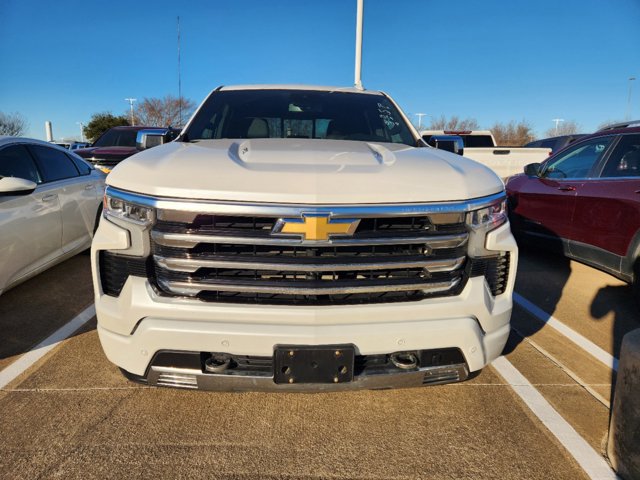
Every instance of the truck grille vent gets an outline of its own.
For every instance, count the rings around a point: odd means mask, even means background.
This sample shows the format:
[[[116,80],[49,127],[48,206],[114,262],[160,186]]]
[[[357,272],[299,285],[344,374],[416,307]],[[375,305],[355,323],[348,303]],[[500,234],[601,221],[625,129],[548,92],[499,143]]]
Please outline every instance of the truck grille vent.
[[[495,257],[474,260],[470,269],[470,276],[484,276],[493,295],[496,296],[504,293],[507,285],[510,267],[510,255],[508,251],[503,254]]]
[[[158,289],[164,295],[194,297],[206,302],[222,302],[301,305],[355,304],[419,300],[430,297],[456,295],[462,290],[468,276],[466,249],[468,237],[463,214],[429,215],[396,217],[362,218],[353,236],[332,238],[326,241],[305,242],[298,236],[271,234],[278,217],[199,215],[164,211],[159,214],[159,219],[151,233],[154,271]]]
[[[153,275],[153,267],[151,259],[118,254],[107,251],[99,251],[99,257],[100,277],[103,290],[105,294],[116,297],[120,295],[122,289],[127,279],[130,275],[148,278]]]

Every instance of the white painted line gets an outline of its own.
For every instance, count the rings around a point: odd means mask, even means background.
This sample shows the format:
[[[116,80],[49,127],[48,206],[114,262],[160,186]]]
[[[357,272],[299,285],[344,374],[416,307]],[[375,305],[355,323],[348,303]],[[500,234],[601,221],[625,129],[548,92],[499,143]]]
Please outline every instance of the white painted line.
[[[70,321],[63,326],[7,367],[0,371],[0,389],[4,387],[16,378],[61,342],[70,336],[88,321],[95,316],[95,305],[92,304]]]
[[[538,319],[553,328],[583,349],[606,366],[616,371],[618,370],[618,359],[613,356],[598,346],[551,315],[545,312],[540,308],[514,291],[513,296],[514,300]]]
[[[606,462],[575,430],[546,400],[506,358],[501,356],[491,363],[496,370],[513,389],[529,408],[567,450],[589,477],[591,480],[619,479]]]
[[[521,337],[543,356],[560,368],[563,372],[571,378],[583,388],[604,406],[608,409],[611,410],[610,402],[591,387],[598,386],[603,386],[611,388],[611,384],[601,384],[597,385],[593,384],[589,384],[586,382],[549,352],[532,339],[527,337],[512,325],[512,330]]]

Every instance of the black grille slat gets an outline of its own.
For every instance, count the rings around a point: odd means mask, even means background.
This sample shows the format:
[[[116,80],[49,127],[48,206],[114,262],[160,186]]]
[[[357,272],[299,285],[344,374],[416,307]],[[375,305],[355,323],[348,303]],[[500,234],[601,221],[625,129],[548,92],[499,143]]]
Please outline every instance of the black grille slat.
[[[167,233],[186,233],[195,234],[238,235],[250,237],[270,237],[272,230],[279,218],[275,217],[250,217],[215,215],[197,215],[192,222],[183,222],[160,220],[156,223],[155,230]],[[396,237],[409,236],[424,233],[436,235],[445,234],[466,233],[465,222],[433,225],[427,216],[409,216],[407,217],[395,217],[367,218],[361,219],[353,236],[354,239],[391,236]]]
[[[127,279],[131,275],[146,278],[153,277],[154,273],[151,258],[144,258],[117,254],[107,251],[100,251],[99,259],[101,284],[105,294],[116,297],[119,296]]]
[[[160,217],[154,227],[152,246],[158,290],[164,295],[189,294],[204,301],[217,302],[300,305],[359,304],[415,301],[436,296],[458,295],[464,286],[468,274],[462,263],[466,257],[466,241],[455,247],[445,247],[448,235],[466,236],[467,232],[463,215],[453,216],[453,223],[432,222],[428,215],[361,218],[352,239],[359,240],[383,239],[375,244],[336,244],[331,245],[291,244],[237,244],[224,237],[260,239],[291,238],[284,235],[273,234],[272,230],[280,217],[237,216],[205,214],[189,215],[169,213]],[[164,235],[178,234],[181,238],[198,237],[197,242],[188,242],[183,246],[163,241]],[[309,271],[293,268],[301,264],[309,265]],[[443,240],[428,247],[425,241],[437,241],[440,236]],[[441,272],[434,262],[444,262],[446,267],[440,266]],[[460,263],[449,265],[452,259],[460,259]],[[402,239],[416,240],[405,244]]]

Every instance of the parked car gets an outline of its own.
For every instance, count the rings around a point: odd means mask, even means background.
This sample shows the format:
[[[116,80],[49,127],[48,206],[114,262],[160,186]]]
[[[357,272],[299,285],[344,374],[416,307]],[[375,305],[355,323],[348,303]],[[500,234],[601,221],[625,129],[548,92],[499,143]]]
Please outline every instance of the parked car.
[[[83,148],[87,148],[91,146],[92,145],[88,142],[74,142],[69,145],[71,146],[67,147],[71,150],[75,150]]]
[[[177,137],[180,132],[178,129],[170,128],[163,128],[143,126],[120,126],[109,129],[94,142],[90,147],[86,148],[77,149],[76,153],[99,169],[108,174],[119,162],[142,150],[137,143],[139,133],[144,131],[162,134],[162,141],[158,144],[168,142]]]
[[[1,136],[0,141],[0,293],[89,247],[99,219],[105,184],[105,175],[73,153],[48,142],[23,138]]]
[[[578,140],[586,136],[586,134],[573,134],[571,135],[564,135],[558,136],[542,139],[536,140],[525,145],[525,147],[532,148],[551,148],[552,154],[558,152],[577,140]]]
[[[552,151],[546,148],[507,147],[497,146],[495,139],[489,130],[469,130],[463,131],[455,130],[424,130],[420,132],[422,137],[429,145],[457,153],[489,167],[502,179],[521,171],[524,166],[532,162],[545,160]],[[455,148],[455,140],[452,147],[452,140],[456,137],[463,140],[463,148]]]
[[[506,184],[512,229],[519,240],[531,240],[558,250],[569,257],[602,270],[634,285],[635,298],[640,302],[640,127],[628,123],[613,125],[581,139],[540,164],[527,165],[524,174],[511,177]]]

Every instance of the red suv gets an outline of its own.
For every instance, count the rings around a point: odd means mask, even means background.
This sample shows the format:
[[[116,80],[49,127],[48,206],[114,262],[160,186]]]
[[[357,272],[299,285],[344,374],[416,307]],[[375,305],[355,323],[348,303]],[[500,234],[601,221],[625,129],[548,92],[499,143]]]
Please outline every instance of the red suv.
[[[602,270],[634,285],[634,296],[640,304],[640,126],[640,121],[613,125],[581,139],[555,154],[541,164],[532,164],[525,167],[525,173],[509,178],[506,185],[512,230],[519,240],[529,240],[555,248],[567,256]]]

